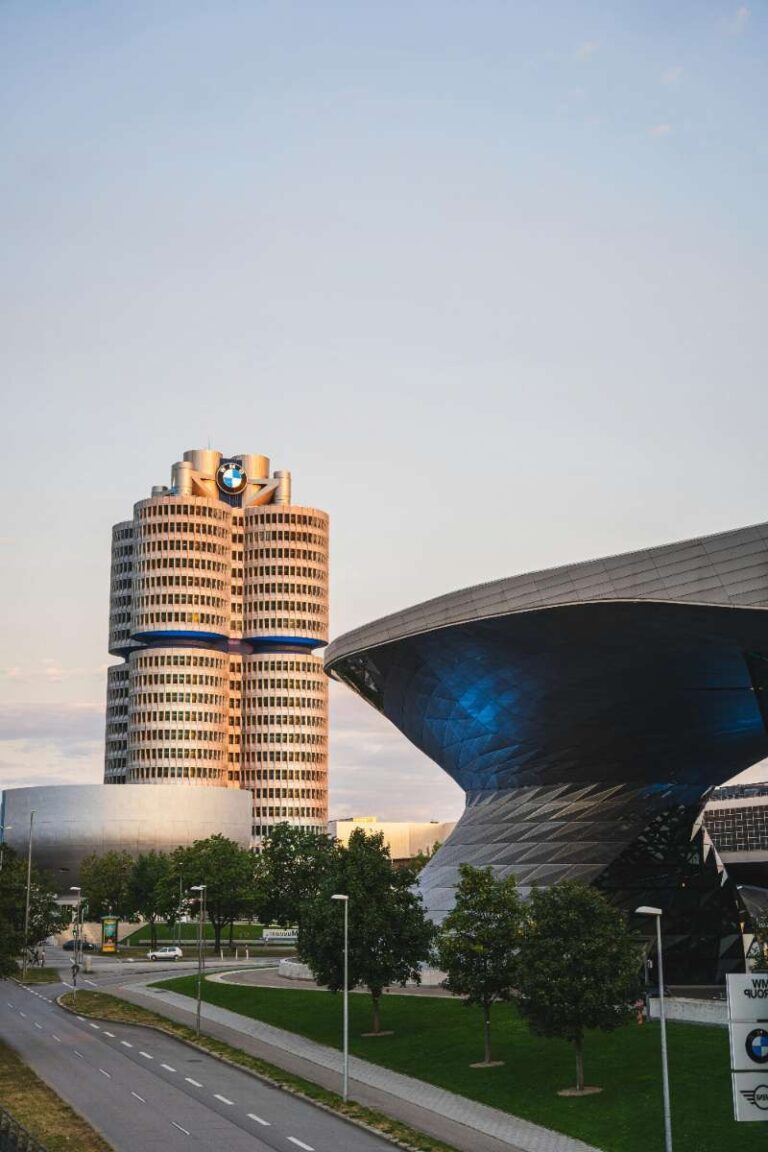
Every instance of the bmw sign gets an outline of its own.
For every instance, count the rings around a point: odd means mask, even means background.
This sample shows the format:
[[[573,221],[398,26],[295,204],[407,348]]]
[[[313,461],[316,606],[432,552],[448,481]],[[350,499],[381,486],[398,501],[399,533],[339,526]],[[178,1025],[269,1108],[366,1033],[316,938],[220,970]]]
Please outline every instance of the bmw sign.
[[[219,489],[223,492],[230,495],[239,495],[247,485],[247,476],[241,465],[237,461],[227,460],[221,462],[216,474],[216,482]]]
[[[751,1031],[746,1038],[745,1044],[747,1055],[752,1061],[762,1064],[768,1063],[768,1031],[762,1028],[758,1028]]]

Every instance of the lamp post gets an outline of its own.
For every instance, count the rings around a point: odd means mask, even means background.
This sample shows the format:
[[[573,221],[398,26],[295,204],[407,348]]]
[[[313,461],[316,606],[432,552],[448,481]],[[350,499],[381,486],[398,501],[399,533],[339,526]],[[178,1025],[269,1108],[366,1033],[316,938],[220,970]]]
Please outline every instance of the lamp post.
[[[33,826],[35,810],[31,810],[30,813],[28,843],[27,862],[27,872],[24,929],[24,947],[22,959],[22,980],[26,980],[28,955],[28,944],[30,909],[31,883],[32,848]]]
[[[2,873],[4,853],[4,837],[7,830],[12,830],[12,826],[8,825],[0,825],[0,871]]]
[[[199,902],[198,945],[197,1001],[196,1006],[196,1035],[200,1037],[201,1019],[202,977],[204,965],[203,938],[205,911],[205,902],[206,884],[191,886],[191,891],[200,893]]]
[[[77,893],[77,903],[75,917],[75,926],[72,968],[73,992],[73,1006],[76,1007],[77,987],[77,978],[79,971],[82,958],[82,911],[81,888],[77,886],[71,886],[69,891]]]
[[[344,913],[343,926],[344,941],[343,952],[343,1086],[342,1097],[346,1103],[348,1096],[349,1044],[349,1010],[348,963],[349,952],[348,943],[348,920],[349,898],[347,894],[333,894],[330,899],[343,902]]]
[[[654,916],[656,920],[659,1001],[661,1039],[665,1143],[665,1152],[672,1152],[672,1140],[668,1064],[664,990],[661,926],[662,909],[650,906],[641,906],[635,909],[636,914]]]

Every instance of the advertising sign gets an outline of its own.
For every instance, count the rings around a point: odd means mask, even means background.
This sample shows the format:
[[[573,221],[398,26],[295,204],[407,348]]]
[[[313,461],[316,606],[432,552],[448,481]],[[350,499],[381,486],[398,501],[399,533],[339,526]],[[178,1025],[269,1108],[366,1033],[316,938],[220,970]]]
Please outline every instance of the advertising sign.
[[[101,949],[102,953],[117,953],[118,920],[117,917],[102,917],[102,940]]]
[[[768,973],[744,975],[728,975],[727,980],[730,1048],[735,1119],[739,1121],[753,1121],[768,1120]]]

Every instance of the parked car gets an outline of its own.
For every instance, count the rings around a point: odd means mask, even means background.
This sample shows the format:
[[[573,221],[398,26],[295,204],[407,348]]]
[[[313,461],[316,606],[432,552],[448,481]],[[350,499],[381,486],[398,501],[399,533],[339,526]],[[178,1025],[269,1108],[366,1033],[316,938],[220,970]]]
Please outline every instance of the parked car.
[[[150,950],[147,954],[147,958],[153,961],[162,960],[176,960],[183,957],[183,951],[177,946],[164,946],[154,950]]]
[[[81,947],[82,951],[92,952],[98,950],[97,946],[87,940],[83,939],[81,942]],[[74,939],[70,939],[62,945],[63,950],[70,951],[75,951],[75,943]]]

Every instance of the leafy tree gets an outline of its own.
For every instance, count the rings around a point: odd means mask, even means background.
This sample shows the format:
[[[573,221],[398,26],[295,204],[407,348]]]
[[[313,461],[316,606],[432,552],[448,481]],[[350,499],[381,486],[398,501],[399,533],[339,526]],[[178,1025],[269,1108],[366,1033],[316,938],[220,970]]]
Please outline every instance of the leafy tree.
[[[330,901],[333,894],[348,894],[349,940],[349,989],[361,984],[369,990],[373,1005],[373,1032],[380,1032],[380,998],[386,986],[420,980],[419,965],[429,957],[434,934],[433,926],[426,920],[420,897],[412,890],[412,877],[408,871],[394,869],[382,834],[368,835],[360,828],[352,832],[347,847],[338,846],[316,897],[303,907],[299,935],[299,953],[319,982],[335,992],[343,988],[343,910]]]
[[[154,949],[157,945],[157,920],[163,917],[166,921],[175,919],[179,901],[177,888],[170,883],[173,869],[171,856],[153,850],[147,853],[140,854],[133,865],[129,881],[129,890],[128,899],[133,912],[139,914],[148,922],[150,929],[150,947]]]
[[[278,923],[284,927],[300,924],[303,906],[315,897],[334,860],[338,850],[338,843],[327,835],[283,823],[276,825],[256,861],[257,914],[263,923]]]
[[[133,857],[126,851],[109,851],[100,855],[93,853],[83,859],[80,872],[81,898],[88,903],[89,917],[97,920],[106,915],[112,915],[124,920],[132,917],[136,910],[131,903],[130,883],[134,865]]]
[[[447,973],[446,987],[452,992],[465,998],[467,1005],[479,1005],[483,1011],[484,1033],[484,1064],[492,1063],[490,1024],[491,1007],[496,1001],[509,999],[515,979],[517,951],[520,943],[523,909],[515,878],[495,879],[491,868],[477,869],[464,863],[460,868],[460,881],[456,889],[456,904],[443,923],[438,944],[438,963]]]
[[[624,917],[597,890],[575,882],[567,881],[546,889],[533,889],[529,904],[529,918],[524,926],[518,958],[519,968],[516,980],[519,1010],[535,1033],[549,1037],[559,1037],[573,1043],[576,1055],[576,1090],[584,1090],[583,1053],[584,1032],[588,1029],[613,1030],[625,1024],[631,1017],[631,1006],[639,994],[640,953],[637,944],[629,934]]]
[[[6,845],[3,851],[3,866],[0,872],[0,977],[15,974],[17,970],[17,958],[23,952],[26,896],[26,861]],[[35,947],[53,933],[62,929],[70,916],[68,910],[59,908],[56,902],[56,892],[52,879],[33,867],[31,875],[30,898],[30,912],[27,942],[29,947]]]
[[[435,841],[432,846],[418,852],[410,861],[408,866],[412,871],[415,876],[419,874],[440,848],[442,846],[441,841]]]
[[[768,914],[754,920],[754,926],[755,942],[757,946],[755,958],[752,963],[752,971],[759,972],[768,972]]]
[[[221,947],[222,930],[228,925],[232,926],[236,919],[252,915],[255,907],[254,865],[256,860],[251,852],[219,833],[206,839],[196,841],[190,846],[177,849],[173,855],[175,874],[181,873],[187,894],[193,885],[206,885],[205,900],[206,913],[214,929],[214,945],[217,950]],[[196,899],[190,907],[193,914],[199,905]]]

